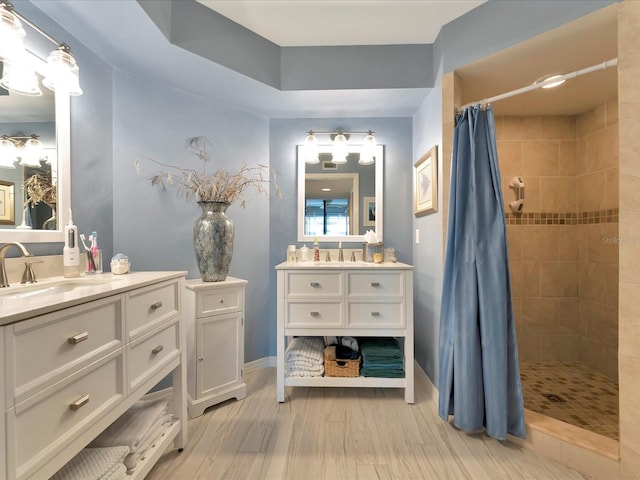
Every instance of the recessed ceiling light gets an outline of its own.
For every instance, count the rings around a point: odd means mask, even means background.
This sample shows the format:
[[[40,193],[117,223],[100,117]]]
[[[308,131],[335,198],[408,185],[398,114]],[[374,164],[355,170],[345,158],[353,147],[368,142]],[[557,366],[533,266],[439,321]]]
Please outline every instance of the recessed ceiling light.
[[[330,192],[331,190],[331,188],[329,188],[326,187],[321,189],[323,192]]]

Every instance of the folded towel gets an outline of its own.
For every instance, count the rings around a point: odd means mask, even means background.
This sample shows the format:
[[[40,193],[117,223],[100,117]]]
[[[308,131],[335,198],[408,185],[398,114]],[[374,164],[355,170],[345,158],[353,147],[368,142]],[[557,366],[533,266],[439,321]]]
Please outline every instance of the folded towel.
[[[99,480],[123,480],[128,477],[126,465],[122,464],[117,464],[111,472],[105,476]]]
[[[153,430],[159,419],[168,413],[168,404],[167,400],[162,399],[158,400],[139,400],[89,444],[90,447],[107,447],[117,445],[125,445],[129,447],[131,453],[136,452],[142,443]]]
[[[320,364],[323,362],[323,356],[324,342],[322,337],[295,337],[289,344],[285,353],[285,362],[291,359],[305,359]]]
[[[377,338],[364,338],[360,339],[360,350],[364,361],[372,362],[383,361],[402,361],[404,357],[401,349],[396,339],[391,337],[381,337]]]
[[[129,448],[125,446],[116,446],[118,447],[100,448],[86,448],[82,450],[65,465],[55,474],[51,478],[51,480],[84,480],[88,479],[105,480],[110,479],[111,474],[121,465],[127,473],[122,463],[125,457],[129,452]]]
[[[363,377],[391,378],[403,378],[405,375],[403,369],[373,369],[361,368],[360,372]]]
[[[171,423],[173,416],[168,413],[157,418],[155,422],[151,424],[146,434],[141,438],[139,443],[135,452],[130,452],[124,460],[124,464],[126,467],[126,473],[131,473],[136,467],[139,461],[144,457],[148,450],[155,442],[157,440],[163,426]]]

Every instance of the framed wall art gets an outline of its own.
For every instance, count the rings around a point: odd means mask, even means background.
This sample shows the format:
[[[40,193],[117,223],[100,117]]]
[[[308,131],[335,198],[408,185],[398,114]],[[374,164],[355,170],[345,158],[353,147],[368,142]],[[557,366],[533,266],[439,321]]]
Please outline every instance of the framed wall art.
[[[14,189],[14,183],[0,180],[0,225],[14,225],[15,223]]]
[[[437,145],[435,145],[418,160],[414,165],[414,216],[420,216],[437,212],[438,186],[438,179],[437,175],[438,171],[437,162]]]

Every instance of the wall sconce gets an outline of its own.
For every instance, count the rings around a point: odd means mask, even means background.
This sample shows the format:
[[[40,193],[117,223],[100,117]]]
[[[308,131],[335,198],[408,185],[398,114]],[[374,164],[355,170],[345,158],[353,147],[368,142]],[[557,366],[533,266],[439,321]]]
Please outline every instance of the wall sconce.
[[[309,131],[303,145],[304,158],[305,163],[314,164],[319,163],[319,158],[318,143],[316,135],[327,135],[331,138],[332,156],[332,162],[336,164],[343,164],[347,162],[349,140],[352,135],[365,135],[360,154],[359,164],[366,165],[374,163],[376,142],[373,131],[361,132],[346,132],[340,129],[332,132],[319,132]]]
[[[24,166],[37,167],[41,166],[40,162],[44,152],[38,135],[34,134],[28,136],[11,136],[3,135],[0,140],[0,167],[13,169],[16,168],[15,162],[19,160],[19,163]]]
[[[0,58],[4,66],[0,85],[13,93],[32,96],[40,96],[42,92],[38,84],[37,76],[24,44],[26,33],[22,25],[23,22],[57,46],[56,50],[52,51],[47,59],[46,73],[42,83],[47,88],[54,91],[58,89],[74,96],[81,95],[82,91],[79,84],[79,69],[68,45],[57,41],[27,19],[14,10],[13,5],[7,2],[0,1]]]

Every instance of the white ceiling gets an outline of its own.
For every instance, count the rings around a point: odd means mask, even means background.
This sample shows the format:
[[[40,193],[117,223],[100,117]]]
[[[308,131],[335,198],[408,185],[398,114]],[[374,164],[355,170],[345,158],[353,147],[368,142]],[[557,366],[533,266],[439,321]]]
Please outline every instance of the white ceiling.
[[[430,44],[435,41],[442,26],[485,2],[485,0],[280,0],[196,0],[204,5],[280,46],[325,46],[413,44]]]

